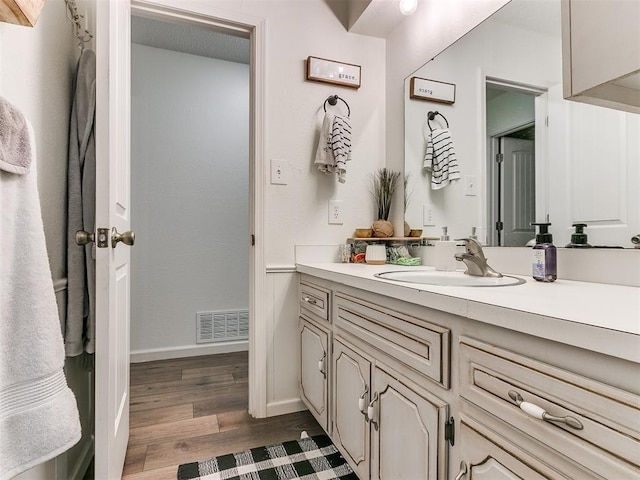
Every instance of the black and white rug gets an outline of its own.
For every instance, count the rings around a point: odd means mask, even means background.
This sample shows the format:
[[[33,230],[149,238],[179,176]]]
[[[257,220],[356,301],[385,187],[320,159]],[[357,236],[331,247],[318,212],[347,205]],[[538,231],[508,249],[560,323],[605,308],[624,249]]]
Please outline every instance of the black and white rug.
[[[177,474],[178,480],[291,480],[295,479],[314,480],[359,480],[327,435],[314,436],[256,448],[237,453],[224,455],[202,461],[180,465]]]

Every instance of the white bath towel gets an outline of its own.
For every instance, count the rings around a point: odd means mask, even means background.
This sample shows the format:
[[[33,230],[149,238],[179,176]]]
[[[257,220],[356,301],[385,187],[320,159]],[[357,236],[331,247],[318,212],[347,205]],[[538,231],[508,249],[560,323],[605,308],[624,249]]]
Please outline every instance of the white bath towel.
[[[449,129],[433,129],[427,137],[426,151],[423,166],[426,171],[431,174],[431,189],[436,190],[446,187],[452,181],[460,178],[460,173],[451,135]]]
[[[348,117],[325,113],[322,126],[320,132],[319,140],[314,163],[320,171],[329,174],[335,174],[340,183],[346,183],[346,164],[351,158],[351,125]]]
[[[37,186],[37,173],[33,134],[29,132],[32,160],[30,174],[16,174],[0,170],[0,480],[8,479],[38,464],[55,457],[75,444],[81,437],[80,421],[75,397],[67,385],[63,370],[65,356],[58,312],[46,247]]]
[[[68,163],[67,200],[68,217],[67,230],[67,315],[64,333],[66,356],[77,356],[85,351],[91,355],[95,350],[95,260],[92,254],[94,245],[79,246],[75,242],[75,233],[79,230],[95,232],[95,147],[94,130],[96,87],[96,55],[91,49],[84,49],[78,61],[75,84],[75,90],[70,121],[70,129]]]

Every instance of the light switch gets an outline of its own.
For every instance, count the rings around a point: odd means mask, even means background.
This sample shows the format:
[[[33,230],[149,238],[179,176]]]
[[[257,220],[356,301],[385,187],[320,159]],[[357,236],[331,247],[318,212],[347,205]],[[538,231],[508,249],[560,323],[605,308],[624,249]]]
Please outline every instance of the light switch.
[[[288,182],[288,170],[289,166],[287,160],[275,159],[271,159],[270,183],[276,185],[286,185]]]
[[[476,176],[472,175],[467,175],[464,177],[465,185],[465,195],[468,196],[476,196],[477,194],[477,180]]]

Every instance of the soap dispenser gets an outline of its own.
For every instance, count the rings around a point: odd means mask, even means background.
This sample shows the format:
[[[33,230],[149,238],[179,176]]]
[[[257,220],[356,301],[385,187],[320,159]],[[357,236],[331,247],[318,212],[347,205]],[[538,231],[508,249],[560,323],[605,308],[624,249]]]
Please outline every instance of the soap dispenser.
[[[434,252],[435,259],[434,264],[436,270],[447,271],[455,271],[459,265],[454,255],[457,253],[457,242],[451,241],[448,233],[448,229],[445,225],[442,229],[442,234],[439,241],[434,242],[435,247]]]
[[[554,282],[557,278],[557,263],[556,248],[552,242],[552,234],[548,232],[548,227],[552,224],[548,223],[530,223],[539,227],[539,231],[536,235],[536,243],[533,249],[532,276],[535,280],[543,282]]]
[[[587,235],[584,231],[584,228],[587,227],[587,224],[581,223],[575,223],[572,225],[575,229],[575,232],[571,236],[571,242],[565,246],[568,248],[579,248],[592,247],[587,241]]]

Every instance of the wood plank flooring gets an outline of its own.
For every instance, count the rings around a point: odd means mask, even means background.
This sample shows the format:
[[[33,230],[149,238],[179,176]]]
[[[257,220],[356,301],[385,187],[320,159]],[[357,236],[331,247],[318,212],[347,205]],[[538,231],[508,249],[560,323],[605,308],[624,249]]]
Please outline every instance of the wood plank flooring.
[[[178,465],[272,443],[298,438],[304,429],[312,436],[323,431],[308,411],[263,419],[254,419],[248,413],[248,352],[233,353],[131,364],[130,437],[122,480],[175,480]]]

